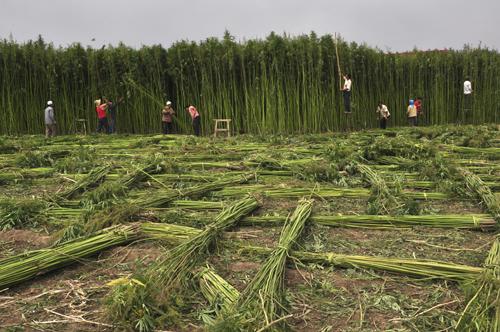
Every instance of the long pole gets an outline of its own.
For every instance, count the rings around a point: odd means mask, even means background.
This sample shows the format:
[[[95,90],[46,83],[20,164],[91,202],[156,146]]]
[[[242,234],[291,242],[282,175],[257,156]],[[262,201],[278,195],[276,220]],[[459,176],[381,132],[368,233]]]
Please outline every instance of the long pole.
[[[339,78],[339,87],[341,91],[342,89],[342,83],[341,78],[342,80],[342,75],[340,66],[340,62],[338,50],[338,37],[336,32],[335,35],[335,45],[336,59],[338,72]]]

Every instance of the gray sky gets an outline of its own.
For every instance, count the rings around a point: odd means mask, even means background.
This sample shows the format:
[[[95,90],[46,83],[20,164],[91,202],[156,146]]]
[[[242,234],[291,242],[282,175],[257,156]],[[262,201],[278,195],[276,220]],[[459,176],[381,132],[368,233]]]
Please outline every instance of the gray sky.
[[[115,45],[120,41],[137,48],[142,45],[161,44],[166,47],[178,40],[185,39],[198,41],[213,36],[221,37],[226,28],[239,40],[265,37],[272,31],[294,35],[307,34],[313,30],[320,35],[338,32],[347,40],[379,47],[384,50],[400,51],[409,49],[460,48],[467,43],[476,46],[480,43],[491,48],[500,49],[500,0],[476,0],[472,1],[458,0],[308,0],[189,0],[183,1],[159,0],[0,0],[0,38],[7,38],[11,35],[19,42],[37,38],[40,33],[46,41],[63,46],[76,42],[97,47],[107,44]]]

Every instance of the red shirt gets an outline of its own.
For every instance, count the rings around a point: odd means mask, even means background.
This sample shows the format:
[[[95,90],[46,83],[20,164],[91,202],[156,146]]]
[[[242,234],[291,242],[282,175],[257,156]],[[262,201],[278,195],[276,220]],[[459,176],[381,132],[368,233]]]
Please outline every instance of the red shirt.
[[[419,100],[415,100],[414,104],[418,113],[422,112],[421,111],[421,101]]]
[[[197,117],[199,116],[199,114],[197,110],[194,106],[189,106],[188,111],[191,116],[193,120]]]
[[[101,119],[106,118],[106,104],[101,104],[100,106],[96,107],[96,110],[98,118]]]

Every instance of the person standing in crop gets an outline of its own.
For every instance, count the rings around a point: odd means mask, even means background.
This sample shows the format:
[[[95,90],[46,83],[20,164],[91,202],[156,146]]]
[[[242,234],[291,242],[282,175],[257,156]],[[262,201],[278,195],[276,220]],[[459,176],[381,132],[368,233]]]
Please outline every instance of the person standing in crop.
[[[420,97],[416,97],[414,103],[415,106],[417,111],[417,126],[420,121],[422,125],[423,123],[423,117],[422,119],[423,113],[421,105],[421,99]],[[420,119],[422,120],[419,120]]]
[[[472,109],[472,91],[473,93],[471,81],[467,77],[463,85],[463,91],[464,96],[463,101],[464,99],[463,114],[462,118],[458,121],[466,123],[468,119],[468,114]]]
[[[380,128],[382,129],[386,129],[387,125],[387,122],[390,116],[390,113],[386,105],[381,101],[380,101],[376,111],[376,113],[378,113],[380,121]]]
[[[186,107],[186,110],[190,115],[192,119],[192,122],[194,133],[196,136],[200,136],[201,128],[201,122],[200,115],[196,108],[192,105]]]
[[[343,111],[347,114],[351,114],[351,104],[350,100],[351,96],[351,89],[352,83],[351,78],[349,74],[346,74],[343,76],[344,80],[344,85],[342,90],[345,110]]]
[[[56,124],[54,112],[54,107],[53,103],[50,99],[47,103],[47,106],[44,111],[45,129],[46,138],[53,137],[56,135]]]
[[[100,102],[105,100],[105,98],[102,98],[95,101],[97,117],[98,117],[98,121],[97,132],[98,133],[102,132],[104,130],[105,133],[109,133],[109,128],[107,116],[107,113],[106,113],[108,105],[106,102]]]
[[[408,122],[411,127],[412,125],[412,127],[417,125],[417,109],[414,104],[414,100],[412,98],[409,102],[409,105],[407,111]]]
[[[109,121],[109,132],[112,133],[116,133],[116,114],[118,106],[123,100],[123,97],[119,97],[116,103],[111,100],[107,100],[107,110],[110,117]]]
[[[173,117],[175,113],[174,109],[172,107],[172,103],[171,101],[167,101],[165,106],[162,110],[162,130],[163,134],[172,134],[173,132]]]

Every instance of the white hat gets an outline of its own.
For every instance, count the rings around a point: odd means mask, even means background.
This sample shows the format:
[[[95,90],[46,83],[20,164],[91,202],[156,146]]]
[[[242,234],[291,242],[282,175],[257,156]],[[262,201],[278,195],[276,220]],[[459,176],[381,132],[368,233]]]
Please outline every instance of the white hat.
[[[48,106],[52,106],[53,104],[53,103],[50,99],[47,103]]]
[[[171,101],[167,101],[166,104],[166,105],[170,105],[173,103]]]

